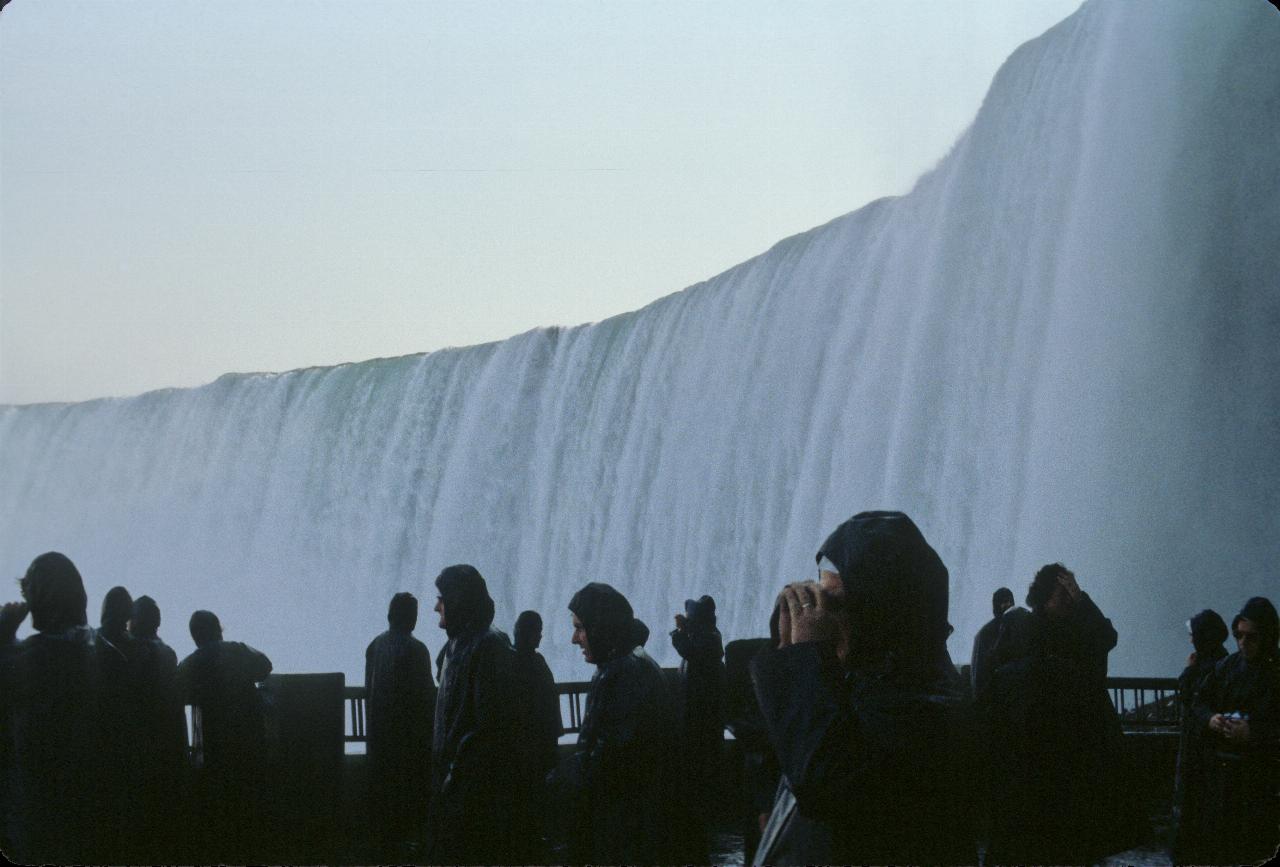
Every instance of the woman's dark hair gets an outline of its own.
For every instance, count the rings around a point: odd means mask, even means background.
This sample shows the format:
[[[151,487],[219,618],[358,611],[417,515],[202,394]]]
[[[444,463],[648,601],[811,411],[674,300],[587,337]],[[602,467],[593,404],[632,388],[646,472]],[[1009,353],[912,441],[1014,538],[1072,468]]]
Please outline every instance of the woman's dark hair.
[[[1070,572],[1063,564],[1055,562],[1041,567],[1035,575],[1027,593],[1026,602],[1029,608],[1034,612],[1040,613],[1059,585],[1059,577]]]

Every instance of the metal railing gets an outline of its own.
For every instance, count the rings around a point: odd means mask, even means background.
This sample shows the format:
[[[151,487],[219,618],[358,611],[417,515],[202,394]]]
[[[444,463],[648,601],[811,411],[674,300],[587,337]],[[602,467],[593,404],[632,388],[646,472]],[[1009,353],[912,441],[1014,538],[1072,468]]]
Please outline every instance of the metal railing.
[[[1177,682],[1175,678],[1128,677],[1109,677],[1106,682],[1108,694],[1125,728],[1131,730],[1148,730],[1178,725]],[[585,698],[590,686],[590,681],[572,681],[556,683],[556,690],[560,703],[565,735],[576,734],[580,731],[585,710]],[[345,686],[344,699],[347,704],[347,724],[344,739],[348,744],[363,744],[366,740],[365,686]]]
[[[1178,726],[1179,720],[1177,678],[1125,677],[1109,677],[1105,683],[1113,705],[1125,728],[1140,730]]]

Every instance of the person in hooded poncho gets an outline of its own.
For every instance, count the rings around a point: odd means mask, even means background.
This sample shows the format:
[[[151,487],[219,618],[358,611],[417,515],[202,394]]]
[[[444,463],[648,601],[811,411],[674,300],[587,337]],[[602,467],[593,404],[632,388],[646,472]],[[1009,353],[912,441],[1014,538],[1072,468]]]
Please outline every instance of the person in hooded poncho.
[[[368,757],[371,824],[379,849],[391,857],[402,853],[404,844],[417,838],[424,824],[431,751],[432,716],[435,702],[435,687],[428,648],[412,634],[418,619],[418,599],[408,592],[393,595],[387,613],[388,629],[373,639],[366,649],[365,670]]]
[[[1280,620],[1272,603],[1260,596],[1249,599],[1230,624],[1239,649],[1219,662],[1203,684],[1193,706],[1194,722],[1204,741],[1203,758],[1207,793],[1201,808],[1202,841],[1205,847],[1200,853],[1211,863],[1257,863],[1273,855],[1280,842],[1280,808],[1277,797],[1280,773]]]
[[[1178,699],[1180,711],[1180,736],[1176,769],[1173,813],[1176,825],[1176,832],[1172,855],[1174,863],[1203,863],[1204,857],[1201,809],[1206,792],[1202,755],[1204,746],[1193,709],[1204,683],[1219,661],[1228,655],[1223,645],[1228,636],[1227,625],[1215,611],[1206,609],[1193,616],[1187,624],[1194,649],[1178,679]]]
[[[532,610],[521,612],[514,626],[515,662],[515,681],[519,690],[518,707],[524,711],[517,719],[518,726],[517,743],[521,750],[521,761],[517,773],[515,803],[517,830],[514,834],[517,860],[523,863],[541,863],[546,855],[543,840],[546,822],[546,777],[556,765],[558,740],[563,731],[560,702],[552,673],[545,659],[537,650],[542,640],[543,624],[539,614]]]
[[[575,594],[569,605],[575,627],[573,643],[581,647],[586,661],[597,666],[588,693],[576,752],[555,773],[553,783],[567,794],[576,832],[570,841],[568,860],[572,863],[615,863],[654,864],[678,860],[673,850],[670,776],[666,767],[674,744],[671,728],[673,716],[661,676],[633,652],[636,635],[631,606],[624,596],[608,584],[590,583]]]
[[[269,754],[266,729],[267,709],[258,685],[268,677],[274,667],[266,654],[242,642],[224,640],[221,622],[215,613],[198,609],[189,620],[189,630],[197,649],[178,664],[176,675],[179,693],[192,706],[202,741],[202,766],[197,778],[196,799],[199,826],[194,834],[211,857],[238,860],[251,857],[263,843],[270,804],[265,795]]]
[[[899,512],[863,512],[838,527],[817,552],[821,583],[790,584],[780,597],[771,628],[774,644],[757,653],[751,664],[756,696],[783,777],[755,859],[756,864],[860,863],[960,864],[977,862],[970,815],[971,731],[962,697],[949,689],[951,661],[946,649],[949,573],[910,518]]]
[[[723,741],[724,718],[723,699],[724,683],[723,640],[716,625],[715,602],[711,596],[705,595],[697,600],[686,600],[684,614],[675,616],[676,628],[670,634],[672,645],[680,656],[681,709],[681,743],[687,774],[687,797],[690,803],[711,803],[719,783],[720,759]]]
[[[988,760],[993,790],[988,858],[991,863],[1087,863],[1138,844],[1145,830],[1119,718],[1105,689],[1108,653],[1117,641],[1116,631],[1067,568],[1055,562],[1038,570],[1026,597],[1033,614],[1024,620],[1014,654],[996,646],[1002,664],[992,673],[989,691],[983,702],[987,743],[999,749]]]
[[[435,609],[449,639],[439,654],[439,679],[434,724],[426,862],[433,864],[508,864],[512,859],[513,801],[510,770],[519,766],[520,749],[515,741],[519,709],[514,672],[514,650],[505,635],[492,627],[494,604],[483,577],[473,566],[463,564],[446,567],[435,580],[439,598]]]
[[[141,690],[138,783],[142,814],[141,825],[134,830],[143,863],[157,863],[171,857],[180,841],[177,825],[181,819],[180,807],[185,801],[185,778],[187,747],[187,722],[177,683],[177,659],[175,651],[157,635],[162,620],[159,607],[152,597],[144,595],[134,600],[128,629],[134,646],[138,682]]]
[[[104,732],[101,723],[101,677],[92,629],[87,626],[87,599],[79,571],[67,556],[51,551],[34,559],[21,581],[24,602],[6,603],[0,611],[0,712],[10,764],[7,796],[4,853],[16,863],[105,863],[115,855],[104,847],[105,815],[101,798]],[[29,612],[35,633],[16,643],[16,631]]]

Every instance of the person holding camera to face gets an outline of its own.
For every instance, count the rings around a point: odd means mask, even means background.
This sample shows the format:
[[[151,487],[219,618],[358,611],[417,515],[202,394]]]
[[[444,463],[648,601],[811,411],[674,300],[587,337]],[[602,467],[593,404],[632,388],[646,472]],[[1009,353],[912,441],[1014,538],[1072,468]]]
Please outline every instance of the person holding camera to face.
[[[771,626],[772,643],[751,662],[755,691],[783,776],[754,861],[758,864],[851,863],[976,864],[967,788],[972,784],[972,730],[962,698],[949,687],[951,661],[947,652],[948,574],[944,564],[909,517],[899,512],[862,512],[839,526],[817,552],[818,580],[787,585],[779,596]]]

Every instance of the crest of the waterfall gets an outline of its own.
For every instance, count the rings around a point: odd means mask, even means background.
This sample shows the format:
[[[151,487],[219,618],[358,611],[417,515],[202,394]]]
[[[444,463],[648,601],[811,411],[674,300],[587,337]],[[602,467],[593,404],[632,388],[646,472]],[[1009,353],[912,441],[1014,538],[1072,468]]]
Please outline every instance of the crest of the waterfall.
[[[1023,592],[1038,565],[1067,562],[1121,632],[1113,672],[1172,674],[1187,651],[1182,622],[1204,606],[1230,612],[1251,594],[1276,593],[1275,564],[1280,558],[1280,363],[1280,18],[1264,3],[1094,2],[1018,50],[1000,70],[972,127],[908,196],[878,202],[789,240],[722,275],[632,313],[585,327],[531,331],[498,344],[275,375],[232,375],[200,388],[76,404],[0,408],[0,567],[16,576],[42,550],[61,549],[81,566],[94,605],[114,583],[157,598],[166,616],[161,634],[183,651],[188,612],[207,607],[220,613],[228,635],[263,647],[283,670],[343,670],[359,681],[365,642],[382,629],[389,596],[411,589],[431,608],[434,576],[448,563],[471,562],[486,575],[504,629],[522,608],[540,609],[546,622],[544,649],[560,679],[588,674],[569,642],[568,598],[592,579],[617,585],[653,629],[650,651],[665,664],[676,661],[664,634],[685,597],[713,594],[726,639],[764,634],[776,587],[814,574],[813,551],[836,522],[863,508],[909,512],[951,569],[952,653],[962,659],[998,584]],[[444,639],[424,613],[418,632],[435,651]]]

